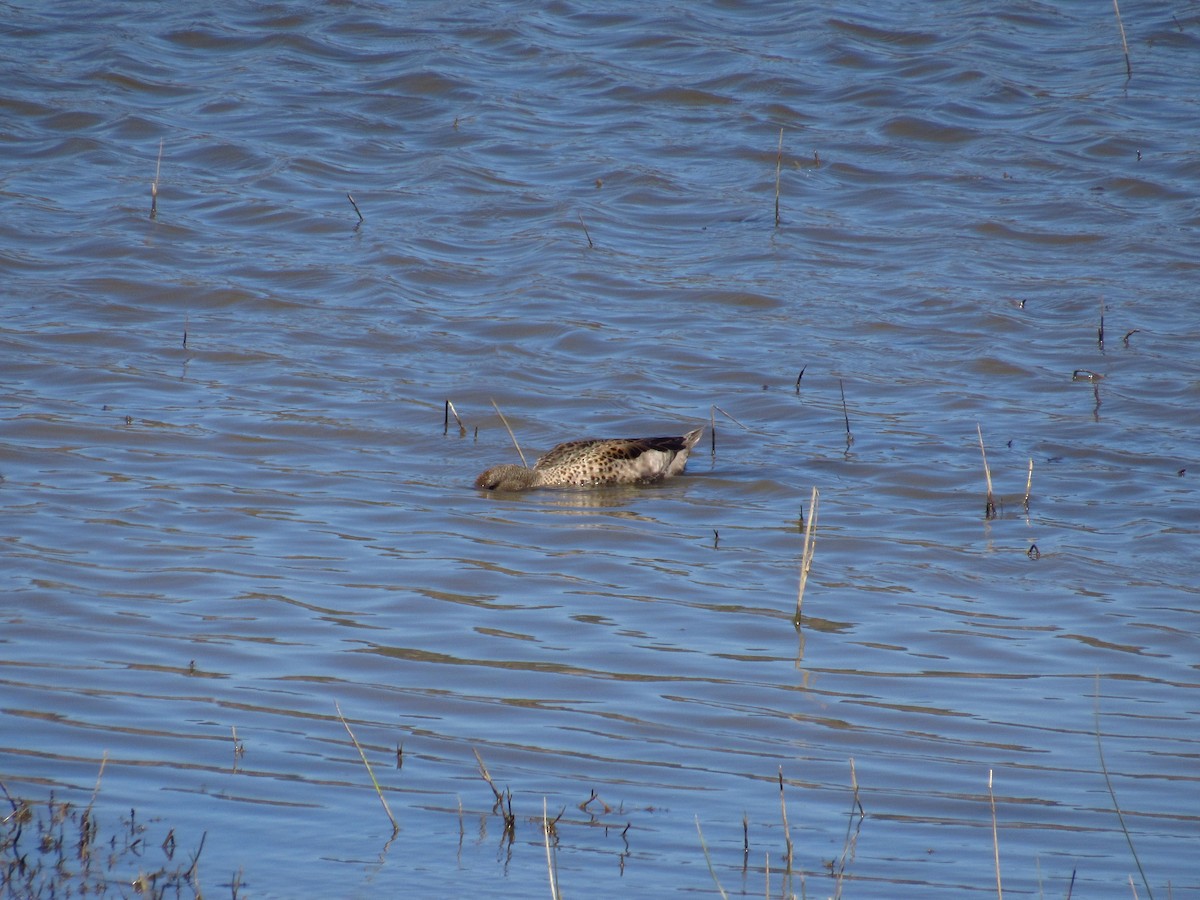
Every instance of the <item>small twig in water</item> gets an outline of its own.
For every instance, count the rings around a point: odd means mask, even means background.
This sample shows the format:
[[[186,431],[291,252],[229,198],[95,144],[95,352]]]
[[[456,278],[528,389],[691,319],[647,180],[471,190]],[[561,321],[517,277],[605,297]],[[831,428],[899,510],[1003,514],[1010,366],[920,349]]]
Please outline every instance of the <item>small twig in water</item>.
[[[1104,329],[1105,309],[1105,305],[1102,297],[1099,302],[1100,307],[1098,333],[1098,348],[1103,351],[1105,331]]]
[[[805,365],[800,371],[797,377],[795,385],[795,390],[798,395],[801,385],[801,381],[806,369]]]
[[[801,622],[802,604],[808,575],[811,569],[815,548],[815,541],[813,537],[815,530],[818,511],[819,493],[815,485],[812,490],[808,519],[805,525],[797,603],[793,624],[798,628]]]
[[[1027,484],[1023,502],[1024,510],[1028,513],[1030,505],[1032,481],[1032,478],[1034,465],[1032,457],[1030,457],[1028,467]]]
[[[996,510],[994,502],[993,487],[990,471],[987,461],[985,445],[982,436],[981,428],[977,422],[977,430],[980,445],[987,488],[985,511],[985,519],[992,519],[996,517]]]
[[[335,709],[339,719],[342,723],[356,748],[365,767],[387,816],[393,828],[393,836],[399,833],[399,827],[392,813],[381,788],[377,780],[362,748],[341,711],[339,705],[335,700]]]
[[[581,225],[588,243],[589,249],[594,249],[594,245],[589,232],[581,214],[577,214]]]
[[[356,202],[351,194],[347,193],[347,197],[359,219],[359,224],[362,224],[365,220]]]
[[[1125,334],[1123,338],[1123,345],[1128,348],[1130,339],[1133,335],[1140,332],[1140,329],[1132,329]]]
[[[528,464],[521,449],[513,431],[504,415],[500,410],[494,399],[490,401],[509,434],[516,448],[524,466],[528,469]]]
[[[189,325],[189,314],[185,311],[185,323],[182,340],[182,348],[185,349],[187,348]]]
[[[1122,42],[1127,72],[1127,79],[1132,77],[1132,73],[1129,51],[1125,33],[1118,4],[1118,0],[1113,0],[1114,9],[1118,24]]]

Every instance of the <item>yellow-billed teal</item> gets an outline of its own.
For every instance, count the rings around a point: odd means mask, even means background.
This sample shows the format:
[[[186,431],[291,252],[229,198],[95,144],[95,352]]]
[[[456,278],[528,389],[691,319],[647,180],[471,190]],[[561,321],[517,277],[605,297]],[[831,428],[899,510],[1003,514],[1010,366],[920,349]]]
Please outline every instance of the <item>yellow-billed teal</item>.
[[[489,468],[476,479],[475,487],[486,490],[513,491],[552,486],[594,486],[653,482],[683,473],[691,449],[696,445],[704,431],[702,426],[682,436],[643,438],[577,440],[560,444],[541,457],[532,468],[508,464]]]

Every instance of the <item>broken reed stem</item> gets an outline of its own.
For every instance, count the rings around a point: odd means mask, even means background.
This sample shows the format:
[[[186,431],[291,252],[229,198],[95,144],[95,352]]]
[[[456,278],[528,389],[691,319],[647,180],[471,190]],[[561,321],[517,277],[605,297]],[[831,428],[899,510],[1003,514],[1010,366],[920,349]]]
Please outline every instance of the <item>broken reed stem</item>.
[[[1030,505],[1032,480],[1033,471],[1034,465],[1032,457],[1029,457],[1027,483],[1023,502],[1024,510],[1028,513]]]
[[[504,830],[511,842],[515,835],[515,816],[512,811],[511,790],[504,794],[497,788],[477,749],[472,748],[477,761],[481,776],[492,790],[495,798],[493,813],[498,809],[504,821]],[[505,802],[507,796],[507,809]]]
[[[1105,328],[1104,330],[1105,309],[1105,305],[1102,297],[1099,302],[1100,307],[1098,333],[1098,346],[1100,350],[1103,350],[1104,344]]]
[[[977,422],[977,431],[979,439],[987,488],[985,511],[985,519],[992,519],[996,517],[996,511],[994,501],[993,486],[989,467],[987,462],[985,445],[982,436],[981,428]]]
[[[704,856],[711,876],[723,900],[728,900],[728,896],[721,885],[717,877],[706,842],[704,838],[698,815],[695,819],[697,831]]]
[[[588,243],[589,249],[594,249],[594,245],[582,216],[581,213],[577,213],[578,217]]]
[[[448,398],[445,402],[444,417],[444,434],[448,434],[449,415],[453,415],[456,422],[460,430],[460,437],[465,436],[466,429],[453,404]]]
[[[351,194],[347,193],[347,197],[359,219],[359,224],[362,224],[365,220],[356,202]]]
[[[1096,679],[1094,709],[1095,731],[1098,755],[1107,790],[1111,798],[1122,830],[1147,893],[1149,900],[1153,900],[1153,894],[1124,819],[1122,811],[1117,800],[1104,757],[1101,738],[1099,705],[1100,693],[1100,678],[1098,673]]]
[[[858,836],[861,828],[865,813],[859,798],[859,788],[857,780],[854,760],[851,756],[849,760],[850,766],[852,793],[852,804],[847,826],[847,831],[836,877],[835,900],[841,897],[844,875],[848,861],[853,858]],[[858,814],[857,828],[853,823],[856,810]]]
[[[839,378],[839,386],[844,417],[845,426],[847,438],[847,449],[852,444],[854,439],[850,427],[848,416],[848,412],[845,397],[843,380]]]
[[[84,815],[89,816],[97,798],[101,783],[102,776],[107,763],[108,755],[107,749],[103,754],[98,772],[97,777],[92,796],[86,809]]]
[[[819,492],[814,485],[811,496],[808,517],[805,527],[798,592],[796,612],[793,620],[794,625],[799,627],[801,621],[802,605],[807,578],[812,565],[813,557],[815,553],[815,541],[813,537],[817,520],[819,497]]]
[[[785,854],[786,867],[785,872],[791,873],[793,866],[794,848],[790,833],[790,829],[787,816],[786,800],[784,790],[784,782],[782,772],[782,767],[780,767],[778,773],[778,781],[780,792],[782,822],[784,829],[786,856]]]
[[[543,802],[543,820],[544,836],[549,882],[552,896],[552,900],[561,900],[556,866],[550,840],[551,824],[548,818],[547,803],[545,796]]]
[[[187,349],[188,334],[190,321],[189,313],[185,311],[185,325],[183,330],[182,345],[182,349]]]
[[[800,390],[801,385],[801,381],[806,369],[805,365],[800,371],[797,377],[795,385],[795,391],[798,395]]]
[[[524,466],[528,469],[528,464],[521,449],[513,431],[504,415],[500,410],[493,398],[491,404],[497,413],[509,434],[516,448]]]
[[[1127,79],[1132,77],[1132,73],[1129,51],[1125,32],[1122,21],[1118,3],[1118,0],[1113,0],[1114,9],[1120,32],[1127,72]]]
[[[341,710],[339,705],[335,700],[335,709],[339,719],[345,728],[360,756],[387,816],[393,828],[393,838],[400,830],[396,820],[392,813],[380,786],[367,759],[366,755],[350,727]]]
[[[781,126],[779,134],[775,186],[775,227],[778,228],[781,222],[780,205],[781,171],[782,158],[783,130]]]
[[[715,457],[716,434],[715,419],[715,412],[720,412],[728,419],[746,430],[750,430],[747,426],[718,406],[712,405],[710,408],[710,433],[711,455]]]
[[[998,843],[998,833],[994,794],[993,789],[993,772],[989,768],[988,791],[991,811],[996,882],[998,900],[1003,900],[1003,896]]]
[[[156,174],[151,186],[152,196],[152,203],[149,216],[152,219],[156,219],[157,211],[157,201],[158,185],[160,177],[163,148],[163,139],[160,138],[160,144],[156,169]]]

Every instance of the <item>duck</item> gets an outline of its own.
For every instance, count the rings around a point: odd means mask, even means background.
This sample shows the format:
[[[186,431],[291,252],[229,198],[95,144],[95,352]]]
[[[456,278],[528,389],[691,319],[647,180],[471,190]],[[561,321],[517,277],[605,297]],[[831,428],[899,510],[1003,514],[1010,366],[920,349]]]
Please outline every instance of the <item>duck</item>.
[[[482,490],[507,492],[546,487],[586,487],[657,482],[681,474],[684,470],[691,450],[699,442],[704,430],[703,426],[680,436],[637,438],[607,438],[575,440],[559,444],[537,460],[532,468],[509,464],[492,466],[477,477],[475,487]]]

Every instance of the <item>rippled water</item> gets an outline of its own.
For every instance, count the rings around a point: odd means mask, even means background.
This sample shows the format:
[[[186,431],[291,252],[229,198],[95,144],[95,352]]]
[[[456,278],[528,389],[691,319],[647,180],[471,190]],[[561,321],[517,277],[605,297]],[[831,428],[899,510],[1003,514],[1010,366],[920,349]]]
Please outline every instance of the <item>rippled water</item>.
[[[1200,834],[1197,447],[1200,419],[1197,97],[1200,12],[1123,3],[1133,75],[1127,78],[1114,14],[1105,4],[705,4],[671,8],[565,2],[543,5],[255,4],[234,9],[67,3],[7,7],[0,59],[3,475],[0,780],[13,796],[89,801],[112,824],[133,807],[153,831],[144,867],[163,866],[162,834],[201,852],[201,888],[252,896],[528,896],[548,889],[540,815],[558,815],[556,862],[564,896],[715,894],[696,820],[725,891],[810,896],[987,896],[996,891],[989,777],[1006,892],[1122,897],[1142,883],[1103,776],[1100,753],[1151,889],[1178,898],[1200,891],[1189,853]],[[713,421],[686,477],[648,488],[488,497],[470,487],[478,470],[516,457],[493,400],[531,455],[573,436],[677,433]],[[821,489],[816,552],[799,631],[793,627],[801,537],[811,486]],[[392,831],[335,705],[362,744],[402,830]],[[517,816],[511,842],[478,769],[477,751]],[[986,441],[1000,515],[987,521],[977,426]]]

